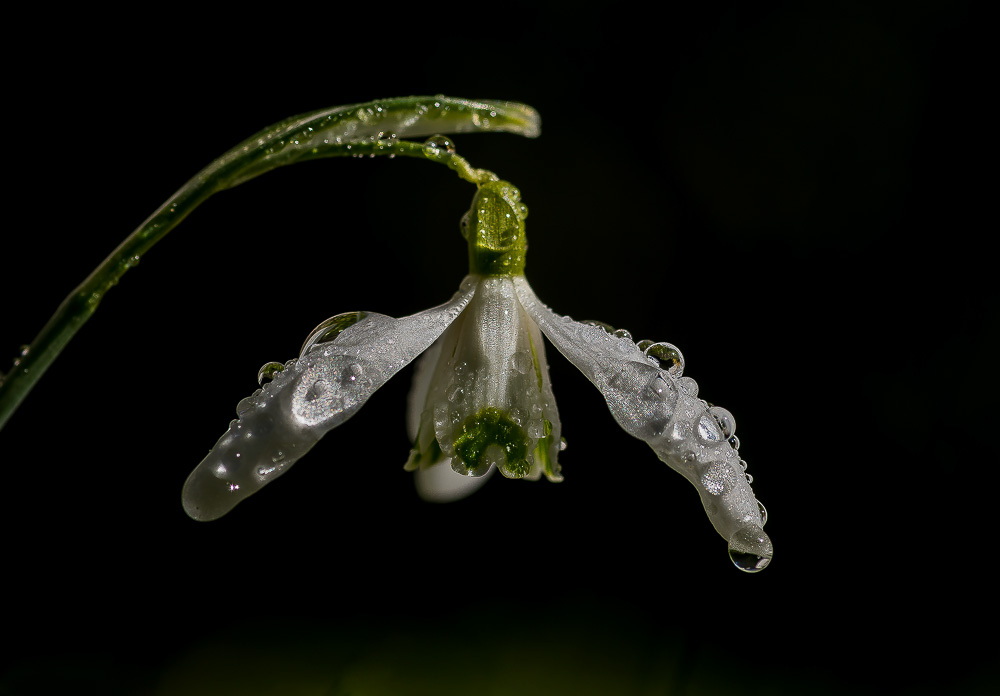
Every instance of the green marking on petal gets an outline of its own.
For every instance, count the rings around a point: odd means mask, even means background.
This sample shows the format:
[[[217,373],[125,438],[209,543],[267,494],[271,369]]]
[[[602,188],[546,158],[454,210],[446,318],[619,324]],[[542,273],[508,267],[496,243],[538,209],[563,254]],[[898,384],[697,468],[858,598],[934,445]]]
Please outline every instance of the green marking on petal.
[[[432,439],[428,451],[422,452],[416,447],[412,448],[408,459],[403,470],[412,471],[429,467],[437,463],[443,458],[443,454],[439,444],[436,439]]]
[[[545,435],[539,440],[534,452],[535,461],[540,463],[546,476],[549,480],[556,481],[562,481],[561,470],[557,462],[552,461],[549,455],[549,446],[553,428],[551,423],[547,418],[544,422],[544,429]]]
[[[536,376],[539,393],[544,390],[544,385],[543,372],[538,353],[530,332],[528,334],[528,338],[534,369]],[[550,426],[547,421],[547,426]]]
[[[461,427],[461,433],[454,442],[455,457],[452,462],[453,468],[460,474],[478,476],[485,474],[494,463],[505,476],[511,478],[522,478],[530,473],[531,466],[527,459],[528,453],[527,447],[528,437],[525,431],[504,412],[494,407],[487,407],[465,420]]]

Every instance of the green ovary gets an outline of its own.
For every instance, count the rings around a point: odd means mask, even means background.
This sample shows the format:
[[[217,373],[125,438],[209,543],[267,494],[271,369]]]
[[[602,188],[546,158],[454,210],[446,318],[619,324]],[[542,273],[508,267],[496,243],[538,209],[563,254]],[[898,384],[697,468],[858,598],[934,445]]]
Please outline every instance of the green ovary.
[[[452,466],[460,473],[468,475],[484,475],[491,465],[496,464],[503,474],[510,478],[522,478],[530,473],[531,464],[528,460],[528,437],[525,431],[504,412],[494,407],[487,407],[466,419],[461,428],[461,433],[454,442],[455,459]]]
[[[509,182],[498,180],[481,184],[470,208],[463,219],[463,233],[469,244],[470,273],[475,275],[508,277],[523,274],[527,247],[525,235],[525,220],[528,208],[520,201],[520,191]]]

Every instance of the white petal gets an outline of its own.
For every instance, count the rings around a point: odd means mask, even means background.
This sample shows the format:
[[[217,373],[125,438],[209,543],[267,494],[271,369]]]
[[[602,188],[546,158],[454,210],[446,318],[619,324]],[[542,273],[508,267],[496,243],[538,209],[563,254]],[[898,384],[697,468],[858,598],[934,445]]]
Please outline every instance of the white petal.
[[[630,339],[613,336],[600,327],[583,324],[555,314],[540,302],[524,277],[513,279],[522,305],[552,344],[599,389],[618,423],[630,434],[648,443],[662,461],[686,477],[698,490],[707,513],[714,527],[729,542],[739,530],[750,526],[759,528],[763,526],[758,505],[741,466],[739,456],[726,440],[704,401],[697,398],[697,385],[688,377],[678,380],[649,361]]]
[[[446,458],[432,466],[414,471],[414,478],[417,491],[420,497],[428,502],[441,503],[452,502],[468,496],[480,488],[497,468],[491,467],[485,475],[476,477],[463,475],[453,470],[451,466],[451,458]]]
[[[274,380],[238,406],[239,417],[187,479],[182,496],[185,509],[190,516],[199,520],[215,519],[225,514],[239,502],[285,472],[327,432],[353,416],[374,392],[399,370],[428,348],[463,311],[474,294],[475,284],[464,283],[460,292],[444,305],[401,319],[371,313],[329,342],[316,345],[298,359],[289,362]]]

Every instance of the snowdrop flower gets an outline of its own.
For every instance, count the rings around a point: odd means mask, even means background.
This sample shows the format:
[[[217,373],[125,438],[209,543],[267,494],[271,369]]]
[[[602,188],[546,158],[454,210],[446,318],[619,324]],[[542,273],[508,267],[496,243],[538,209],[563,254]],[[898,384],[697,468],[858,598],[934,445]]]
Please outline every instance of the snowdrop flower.
[[[495,470],[509,478],[561,480],[558,458],[562,445],[560,421],[548,374],[543,335],[600,390],[615,420],[627,433],[648,443],[659,458],[695,485],[711,522],[729,544],[730,556],[738,567],[752,573],[767,566],[774,550],[763,528],[767,516],[751,490],[729,412],[699,399],[697,383],[683,374],[684,359],[669,343],[633,342],[628,333],[554,314],[538,299],[524,276],[526,208],[517,189],[506,181],[483,180],[461,225],[469,247],[470,270],[451,301],[400,320],[372,312],[352,312],[335,316],[312,331],[296,360],[266,365],[261,376],[274,378],[237,406],[238,417],[187,480],[183,493],[184,510],[196,520],[211,520],[226,514],[240,501],[283,474],[324,435],[353,416],[379,387],[406,365],[420,357],[410,398],[408,424],[413,447],[405,467],[416,472],[418,493],[432,501],[454,500],[472,492]]]

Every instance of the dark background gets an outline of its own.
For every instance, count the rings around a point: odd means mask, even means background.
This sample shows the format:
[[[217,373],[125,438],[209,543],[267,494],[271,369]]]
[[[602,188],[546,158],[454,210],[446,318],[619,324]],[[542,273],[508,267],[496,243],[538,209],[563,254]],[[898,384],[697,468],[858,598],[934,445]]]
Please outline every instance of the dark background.
[[[390,96],[433,93],[530,103],[543,115],[540,140],[495,133],[455,136],[459,153],[518,185],[530,210],[528,276],[538,295],[560,313],[603,321],[680,347],[704,397],[731,410],[776,549],[773,565],[754,577],[735,571],[690,486],[615,425],[597,391],[550,347],[552,378],[567,440],[561,485],[493,480],[472,498],[444,507],[420,502],[403,467],[409,448],[403,420],[410,370],[402,372],[283,478],[218,522],[195,524],[180,509],[182,482],[225,429],[263,362],[293,358],[311,327],[332,314],[364,308],[402,317],[448,299],[465,273],[466,251],[457,228],[473,189],[444,168],[412,160],[327,160],[278,170],[209,200],[120,282],[0,434],[3,623],[0,693],[487,693],[980,693],[995,687],[994,511],[996,422],[992,402],[997,306],[987,208],[986,45],[973,38],[980,20],[962,3],[819,3],[745,8],[723,4],[552,10],[505,4],[468,18],[466,9],[292,8],[219,22],[175,7],[111,31],[91,10],[47,26],[35,17],[11,18],[26,47],[7,56],[7,218],[2,245],[0,353],[14,357],[66,295],[121,239],[202,166],[243,138],[291,114]]]

